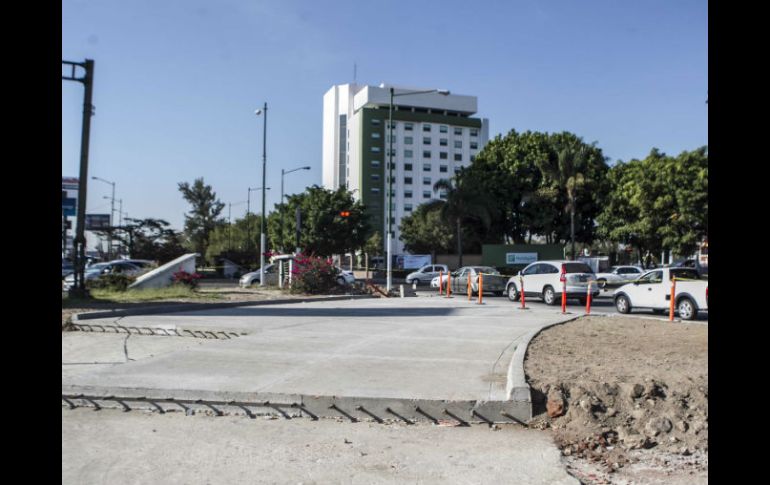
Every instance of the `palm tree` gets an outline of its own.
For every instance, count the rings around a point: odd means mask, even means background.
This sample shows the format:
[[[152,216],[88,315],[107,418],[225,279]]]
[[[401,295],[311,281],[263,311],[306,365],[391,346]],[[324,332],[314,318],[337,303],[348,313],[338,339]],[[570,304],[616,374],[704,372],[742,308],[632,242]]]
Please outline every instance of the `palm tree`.
[[[565,145],[558,150],[555,163],[548,161],[540,163],[541,168],[550,178],[554,180],[559,188],[564,188],[567,193],[567,204],[565,208],[570,214],[571,259],[575,260],[575,222],[576,196],[578,189],[586,184],[586,179],[582,171],[587,158],[587,154],[585,146],[575,149],[573,146]]]
[[[483,193],[476,189],[468,177],[463,177],[464,170],[461,170],[453,180],[441,179],[434,184],[434,191],[446,191],[446,201],[441,209],[442,218],[456,226],[457,250],[459,258],[458,265],[463,267],[462,236],[462,222],[469,219],[476,219],[481,221],[485,227],[489,227],[491,220],[486,198]]]

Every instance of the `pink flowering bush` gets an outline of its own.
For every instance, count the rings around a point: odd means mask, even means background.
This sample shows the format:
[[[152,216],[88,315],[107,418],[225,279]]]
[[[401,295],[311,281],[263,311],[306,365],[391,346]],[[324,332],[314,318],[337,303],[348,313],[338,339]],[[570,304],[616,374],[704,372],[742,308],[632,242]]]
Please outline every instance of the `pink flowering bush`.
[[[193,289],[198,287],[198,281],[202,276],[198,273],[189,273],[185,271],[180,268],[180,271],[173,273],[172,278],[173,284],[182,285],[188,286]]]
[[[295,293],[314,294],[323,294],[332,292],[338,289],[336,281],[338,274],[337,268],[333,265],[331,260],[313,256],[306,256],[299,253],[294,261],[292,272],[292,286],[291,291]]]

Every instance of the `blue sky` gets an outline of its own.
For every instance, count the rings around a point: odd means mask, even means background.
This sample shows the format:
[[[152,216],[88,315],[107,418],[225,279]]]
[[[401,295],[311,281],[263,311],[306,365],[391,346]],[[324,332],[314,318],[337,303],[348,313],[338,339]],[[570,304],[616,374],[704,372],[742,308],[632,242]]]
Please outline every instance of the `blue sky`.
[[[62,0],[62,60],[96,60],[89,174],[116,182],[116,193],[130,217],[161,217],[180,230],[188,207],[176,185],[202,176],[224,203],[233,203],[233,218],[245,214],[248,187],[261,187],[263,119],[253,111],[268,102],[267,159],[268,211],[280,198],[280,172],[308,164],[313,168],[285,176],[286,193],[301,192],[307,185],[321,184],[322,96],[333,84],[352,82],[355,62],[359,84],[389,83],[445,90],[478,97],[479,116],[490,119],[490,137],[512,130],[571,131],[602,148],[612,162],[644,157],[653,146],[671,155],[707,144],[708,39],[707,1],[620,1],[614,0],[408,1],[176,0]],[[78,175],[83,91],[81,84],[62,80],[62,176]],[[110,185],[90,180],[87,213],[109,213]],[[252,212],[260,211],[259,193],[252,192]]]

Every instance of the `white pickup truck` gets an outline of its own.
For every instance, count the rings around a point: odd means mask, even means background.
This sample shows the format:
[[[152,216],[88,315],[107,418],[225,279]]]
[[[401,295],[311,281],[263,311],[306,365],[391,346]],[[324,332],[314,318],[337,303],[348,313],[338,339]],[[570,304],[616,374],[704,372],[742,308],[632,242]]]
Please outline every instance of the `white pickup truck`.
[[[615,305],[619,313],[627,314],[633,309],[642,308],[651,309],[659,314],[670,310],[671,295],[671,277],[676,278],[675,299],[675,310],[683,320],[691,320],[696,318],[699,311],[708,311],[708,281],[700,278],[696,270],[688,268],[669,268],[665,267],[649,271],[633,282],[622,286],[615,291],[614,296]]]

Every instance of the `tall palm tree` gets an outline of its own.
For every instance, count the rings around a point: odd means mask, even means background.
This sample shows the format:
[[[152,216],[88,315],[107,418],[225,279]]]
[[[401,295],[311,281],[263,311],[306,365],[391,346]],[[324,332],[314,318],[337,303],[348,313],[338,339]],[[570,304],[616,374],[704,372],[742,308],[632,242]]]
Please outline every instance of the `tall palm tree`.
[[[541,168],[549,177],[555,181],[558,187],[566,190],[568,200],[565,209],[570,215],[571,260],[575,260],[575,221],[576,199],[577,191],[586,184],[586,178],[582,171],[585,166],[587,158],[587,154],[585,146],[576,149],[572,146],[566,145],[558,149],[555,163],[546,161],[541,163]]]
[[[487,205],[489,201],[474,185],[467,177],[463,177],[463,170],[452,180],[442,179],[436,182],[433,187],[435,191],[446,191],[446,201],[441,210],[442,217],[456,226],[457,250],[459,259],[458,266],[463,267],[462,234],[462,223],[469,219],[480,220],[487,228],[491,223],[491,217]]]

